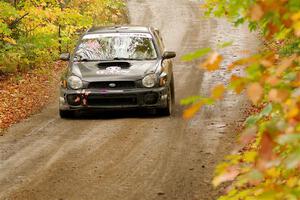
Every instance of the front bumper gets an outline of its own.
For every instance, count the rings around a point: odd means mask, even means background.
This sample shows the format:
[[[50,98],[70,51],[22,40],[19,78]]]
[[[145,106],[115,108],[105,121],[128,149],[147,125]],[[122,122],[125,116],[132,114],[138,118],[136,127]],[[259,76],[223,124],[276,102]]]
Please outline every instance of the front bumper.
[[[145,88],[139,88],[123,90],[109,90],[91,89],[73,90],[61,88],[60,93],[59,106],[60,110],[77,110],[100,109],[112,109],[145,108],[163,108],[167,106],[167,101],[168,87],[161,87],[159,88],[153,88],[149,89]]]

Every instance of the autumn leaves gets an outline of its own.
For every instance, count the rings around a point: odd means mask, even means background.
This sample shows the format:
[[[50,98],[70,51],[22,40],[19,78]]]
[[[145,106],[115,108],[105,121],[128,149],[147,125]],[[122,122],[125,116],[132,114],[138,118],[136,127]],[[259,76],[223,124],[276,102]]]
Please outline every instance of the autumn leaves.
[[[184,119],[189,119],[193,117],[204,105],[210,105],[219,100],[222,100],[227,89],[224,84],[219,84],[213,88],[209,97],[203,97],[193,98],[195,97],[188,98],[182,101],[183,106],[188,104],[185,102],[190,102],[191,106],[185,110],[183,115]],[[206,59],[201,63],[200,62],[199,68],[206,71],[211,72],[219,70],[224,57],[216,51],[214,51],[210,48],[204,48],[192,53],[184,56],[181,58],[185,61],[190,61],[198,58],[202,56],[207,55]],[[236,75],[232,75],[231,82],[231,88],[235,90],[239,95],[243,91],[246,85],[244,79]],[[239,66],[247,64],[249,60],[253,60],[252,56],[251,58],[243,59],[238,60],[230,64],[227,68],[229,73],[235,68]],[[228,47],[231,43],[227,42],[223,44],[218,45],[219,49]]]
[[[215,86],[209,98],[190,98],[191,107],[186,110],[184,117],[189,118],[194,116],[197,109],[201,109],[203,105],[222,99],[225,89],[230,89],[239,94],[244,91],[252,103],[257,106],[258,110],[245,121],[245,128],[242,132],[237,150],[231,155],[226,158],[226,162],[220,164],[216,170],[216,176],[213,182],[216,186],[228,181],[232,183],[227,190],[227,194],[219,199],[226,200],[239,199],[300,199],[300,178],[299,174],[300,168],[300,54],[300,0],[245,0],[241,1],[235,0],[226,1],[220,0],[206,0],[205,8],[216,16],[225,16],[236,25],[247,22],[251,30],[257,29],[263,34],[263,40],[272,48],[263,48],[258,54],[235,61],[226,67],[229,72],[237,68],[242,68],[246,76],[231,75],[229,86]],[[205,54],[211,53],[200,66],[208,71],[218,70],[222,60],[222,56],[215,52],[210,51]]]
[[[263,74],[258,82],[250,83],[247,88],[247,94],[252,103],[257,105],[262,100],[264,96],[264,92],[266,92],[265,100],[276,103],[282,103],[289,97],[290,93],[288,88],[280,87],[276,87],[282,83],[284,73],[290,68],[295,67],[294,63],[298,58],[294,53],[294,55],[284,58],[280,61],[279,57],[275,55],[271,56],[269,55],[261,58],[256,61],[261,64]],[[294,80],[292,85],[297,85],[299,80]],[[265,91],[264,87],[272,88],[266,91]]]
[[[103,25],[113,23],[123,22],[127,20],[125,16],[126,12],[125,2],[122,0],[73,0],[69,1],[45,0],[31,1],[23,0],[21,1],[0,1],[0,100],[0,131],[21,120],[43,107],[49,98],[49,91],[55,91],[57,80],[60,76],[65,66],[60,63],[54,62],[58,57],[60,51],[71,51],[81,33],[94,24]]]
[[[263,90],[262,86],[258,83],[257,82],[255,83],[251,83],[247,88],[247,94],[251,101],[255,104],[257,104],[261,99],[263,95]]]
[[[185,110],[183,116],[185,119],[189,119],[193,117],[205,104],[211,104],[214,102],[223,98],[225,91],[225,86],[223,85],[217,85],[212,91],[211,96],[207,98],[201,98],[203,97],[195,98],[186,98],[188,99],[182,101],[182,104],[185,105],[187,101],[193,104],[192,106]],[[190,61],[198,58],[204,56],[204,55],[209,54],[207,58],[199,67],[200,68],[209,71],[213,71],[218,70],[223,59],[223,58],[220,54],[216,52],[212,52],[212,48],[204,48],[192,53],[184,56],[181,58],[185,61]]]
[[[251,7],[249,15],[251,20],[257,22],[258,22],[263,19],[266,15],[275,11],[279,14],[279,19],[284,26],[291,29],[292,30],[289,30],[294,32],[295,36],[300,37],[300,12],[296,9],[295,8],[296,12],[289,12],[288,8],[293,8],[293,5],[297,6],[299,2],[297,4],[296,0],[289,0],[291,1],[286,0],[278,1],[275,3],[272,1],[264,1],[260,0]],[[269,34],[268,36],[272,37],[273,34],[275,34],[280,31],[280,27],[279,27],[277,22],[276,21],[272,21],[267,24],[267,25],[269,29]]]
[[[27,71],[34,68],[39,68],[47,66],[54,60],[58,58],[58,56],[62,51],[67,52],[71,51],[76,44],[78,37],[87,29],[94,25],[104,25],[124,22],[128,19],[125,17],[126,9],[125,4],[123,0],[87,0],[55,1],[57,0],[49,1],[45,0],[31,1],[14,1],[16,3],[10,3],[11,1],[0,1],[0,73],[10,73],[20,71]]]

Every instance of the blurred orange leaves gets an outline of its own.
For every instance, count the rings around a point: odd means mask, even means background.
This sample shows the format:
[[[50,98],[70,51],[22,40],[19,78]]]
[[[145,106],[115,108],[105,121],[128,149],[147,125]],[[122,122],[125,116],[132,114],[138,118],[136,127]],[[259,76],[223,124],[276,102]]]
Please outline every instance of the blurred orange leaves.
[[[213,52],[213,53],[209,55],[209,56],[204,63],[200,64],[202,65],[200,66],[208,71],[213,71],[219,69],[221,63],[223,59],[223,56],[222,56],[218,53],[217,52]]]

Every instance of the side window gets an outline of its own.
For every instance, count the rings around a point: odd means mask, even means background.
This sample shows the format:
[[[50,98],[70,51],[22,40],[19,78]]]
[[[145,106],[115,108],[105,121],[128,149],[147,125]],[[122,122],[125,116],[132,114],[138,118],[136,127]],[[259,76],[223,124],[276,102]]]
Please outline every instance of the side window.
[[[164,52],[165,48],[164,44],[163,43],[162,38],[158,30],[155,30],[154,32],[156,39],[157,37],[158,44],[162,52]]]

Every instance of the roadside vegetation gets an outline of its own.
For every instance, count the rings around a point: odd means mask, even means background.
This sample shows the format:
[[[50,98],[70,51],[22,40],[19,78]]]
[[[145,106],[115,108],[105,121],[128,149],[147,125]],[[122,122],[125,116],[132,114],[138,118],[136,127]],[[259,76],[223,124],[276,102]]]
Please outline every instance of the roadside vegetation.
[[[228,66],[228,73],[237,68],[244,68],[245,76],[232,75],[229,86],[219,85],[214,88],[211,97],[202,97],[198,96],[186,99],[182,103],[186,105],[191,105],[184,113],[184,118],[191,118],[204,105],[211,104],[222,99],[225,90],[232,90],[239,94],[245,91],[250,100],[259,110],[246,120],[244,130],[240,135],[239,143],[235,151],[222,163],[216,168],[216,174],[213,184],[218,186],[226,182],[230,183],[224,195],[219,199],[224,200],[228,199],[232,200],[249,199],[295,200],[300,198],[300,67],[300,0],[284,0],[280,1],[272,0],[232,0],[228,1],[222,0],[206,0],[205,8],[208,15],[214,15],[218,17],[226,17],[237,26],[244,23],[248,23],[250,30],[260,31],[267,48],[254,55],[237,60]],[[209,71],[218,70],[223,58],[217,51],[207,48],[182,57],[188,61],[206,55],[206,61],[200,66]],[[224,43],[220,48],[225,47],[231,43]]]
[[[0,111],[0,131],[15,122],[21,120],[43,106],[48,98],[55,93],[54,86],[51,84],[56,81],[55,77],[59,77],[61,72],[65,69],[65,65],[57,61],[61,52],[71,52],[79,36],[87,29],[94,25],[106,25],[127,23],[127,19],[126,6],[124,0],[5,0],[0,2]]]
[[[25,0],[9,0],[0,2],[0,73],[6,73],[24,71],[47,65],[58,58],[60,52],[67,52],[73,49],[76,40],[83,31],[95,24],[101,25],[119,23],[124,17],[124,2],[120,0],[113,1],[111,0],[37,0],[33,1]]]

